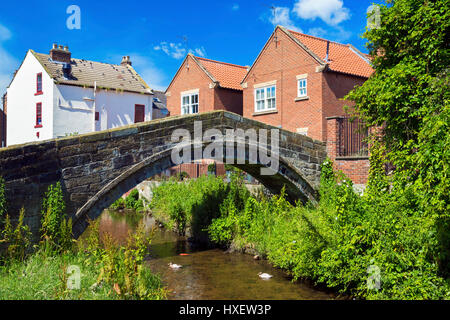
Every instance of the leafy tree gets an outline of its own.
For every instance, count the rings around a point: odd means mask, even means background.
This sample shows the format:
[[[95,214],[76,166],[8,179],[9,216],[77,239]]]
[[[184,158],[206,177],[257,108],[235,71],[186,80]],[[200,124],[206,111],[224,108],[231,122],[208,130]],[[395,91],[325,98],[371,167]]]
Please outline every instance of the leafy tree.
[[[448,231],[450,227],[450,201],[449,197],[450,179],[450,140],[449,77],[450,53],[449,46],[450,0],[387,0],[385,5],[380,5],[381,25],[365,32],[364,36],[368,41],[368,47],[375,72],[364,84],[350,92],[346,99],[354,101],[356,113],[366,120],[369,125],[383,127],[382,138],[386,151],[385,159],[393,164],[396,169],[392,181],[392,193],[412,195],[405,212],[412,208],[415,214],[433,218],[435,222],[432,233],[436,233],[438,245],[429,244],[434,248],[438,247],[437,260],[445,273],[450,274],[450,236]],[[380,144],[375,144],[371,151],[380,154]],[[380,183],[378,182],[372,181],[372,186]]]
[[[387,5],[380,6],[381,18],[381,27],[366,31],[364,36],[368,41],[368,49],[376,72],[364,85],[351,92],[348,97],[356,102],[357,109],[371,125],[384,125],[386,140],[394,146],[399,147],[410,139],[416,140],[423,123],[422,118],[430,113],[427,102],[428,98],[436,94],[431,85],[432,80],[449,67],[450,54],[448,41],[450,13],[448,0],[429,1],[425,0],[398,0],[387,1]]]

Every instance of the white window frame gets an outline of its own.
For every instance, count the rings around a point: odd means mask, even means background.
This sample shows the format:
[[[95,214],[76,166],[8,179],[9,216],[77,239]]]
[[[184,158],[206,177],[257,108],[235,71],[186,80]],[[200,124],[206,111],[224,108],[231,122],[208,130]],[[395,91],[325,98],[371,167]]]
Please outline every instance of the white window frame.
[[[182,93],[181,96],[181,104],[180,102],[181,108],[181,113],[182,115],[189,114],[195,114],[199,113],[199,92],[197,91],[198,92]],[[188,103],[186,104],[185,105],[184,101],[186,97],[188,99]],[[197,98],[195,103],[194,97],[196,96]]]
[[[276,105],[276,94],[277,90],[276,89],[276,85],[267,85],[269,86],[256,87],[254,90],[254,109],[256,113],[261,112],[269,111],[273,111],[277,110]],[[262,92],[263,93],[263,97],[257,100],[258,92]],[[258,109],[258,102],[262,102],[263,107]],[[269,91],[271,94],[272,90],[274,94],[272,97],[272,95],[268,96]],[[271,105],[269,108],[269,104]]]
[[[305,74],[303,75],[301,75],[297,76],[297,97],[300,98],[304,98],[308,96],[307,87],[308,86],[307,75]]]

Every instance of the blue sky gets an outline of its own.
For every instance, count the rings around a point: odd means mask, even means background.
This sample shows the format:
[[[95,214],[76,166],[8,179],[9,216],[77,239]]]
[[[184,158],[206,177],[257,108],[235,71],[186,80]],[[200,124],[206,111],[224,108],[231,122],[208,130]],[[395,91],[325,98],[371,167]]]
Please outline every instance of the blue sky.
[[[164,90],[179,67],[187,52],[208,58],[243,65],[251,65],[277,24],[309,34],[344,43],[351,43],[365,53],[364,41],[361,37],[366,25],[366,10],[374,0],[283,0],[179,1],[95,0],[46,1],[24,0],[19,2],[4,1],[0,13],[0,94],[4,93],[14,71],[18,68],[28,49],[47,54],[53,43],[68,45],[73,57],[119,64],[122,56],[129,55],[135,68],[153,89]],[[69,30],[66,23],[71,14],[65,13],[70,5],[77,5],[81,12],[81,29]]]

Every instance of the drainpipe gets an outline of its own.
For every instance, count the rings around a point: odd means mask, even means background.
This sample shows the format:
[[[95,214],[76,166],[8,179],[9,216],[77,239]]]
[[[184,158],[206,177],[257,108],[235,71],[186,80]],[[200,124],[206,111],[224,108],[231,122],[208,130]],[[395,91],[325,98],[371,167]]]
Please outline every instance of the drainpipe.
[[[94,81],[94,85],[93,102],[93,119],[92,132],[95,132],[96,130],[96,81]]]

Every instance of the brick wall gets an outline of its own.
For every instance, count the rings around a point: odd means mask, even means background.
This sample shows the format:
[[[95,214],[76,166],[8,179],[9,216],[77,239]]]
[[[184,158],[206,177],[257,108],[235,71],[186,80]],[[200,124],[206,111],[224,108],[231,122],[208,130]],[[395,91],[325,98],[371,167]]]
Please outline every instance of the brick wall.
[[[338,118],[327,118],[327,152],[328,156],[334,163],[334,167],[336,170],[340,170],[353,181],[354,184],[367,184],[370,163],[368,157],[339,157],[338,150]]]
[[[323,112],[323,129],[322,133],[323,141],[327,141],[327,122],[326,118],[337,116],[345,116],[344,106],[352,107],[354,103],[347,100],[341,100],[357,85],[362,85],[366,79],[349,75],[332,72],[324,72],[322,79],[322,84],[323,92],[322,90]]]
[[[242,91],[223,88],[215,88],[214,91],[215,95],[214,96],[214,110],[225,110],[236,113],[242,116],[243,112],[243,93]]]

